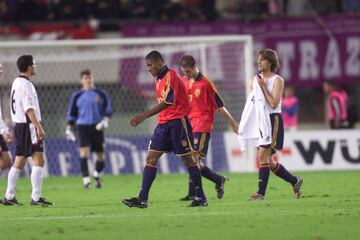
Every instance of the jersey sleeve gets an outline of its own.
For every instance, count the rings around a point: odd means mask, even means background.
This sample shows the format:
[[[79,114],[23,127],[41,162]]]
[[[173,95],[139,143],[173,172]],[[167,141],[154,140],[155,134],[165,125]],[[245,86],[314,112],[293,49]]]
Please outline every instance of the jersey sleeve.
[[[209,81],[208,90],[209,97],[210,97],[216,109],[218,109],[225,106],[223,105],[225,105],[223,100],[219,94],[218,93],[215,86],[212,82]]]
[[[110,98],[108,94],[104,91],[101,91],[103,100],[103,109],[104,115],[105,117],[109,117],[109,119],[112,115],[112,110]]]
[[[26,83],[28,84],[24,84],[22,88],[19,96],[22,96],[23,98],[23,109],[25,113],[30,109],[36,109],[35,105],[35,101],[34,96],[33,87],[31,83]]]
[[[79,96],[79,95],[78,91],[71,96],[67,112],[67,116],[68,124],[73,125],[74,125],[76,120],[78,116],[78,108],[76,102]]]
[[[175,80],[173,76],[172,77],[170,73],[169,72],[166,76],[166,84],[164,90],[162,94],[162,101],[166,103],[166,104],[173,105],[174,103],[175,94],[174,89],[176,89],[175,86]]]

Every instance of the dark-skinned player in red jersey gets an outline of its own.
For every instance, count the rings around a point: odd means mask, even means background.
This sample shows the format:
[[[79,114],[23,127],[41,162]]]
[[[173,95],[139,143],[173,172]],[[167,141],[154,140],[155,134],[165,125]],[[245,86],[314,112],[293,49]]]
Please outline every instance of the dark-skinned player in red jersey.
[[[215,183],[215,189],[217,193],[217,196],[220,200],[224,194],[224,184],[227,178],[216,173],[203,163],[203,161],[206,157],[207,154],[209,141],[215,118],[215,113],[216,109],[226,120],[233,130],[237,135],[238,129],[238,124],[224,106],[224,102],[217,92],[213,83],[197,69],[196,63],[194,57],[189,55],[184,55],[180,61],[180,69],[185,75],[183,79],[188,91],[190,101],[191,109],[188,115],[193,129],[194,147],[194,159],[197,161],[201,171],[202,176]],[[195,197],[195,191],[192,179],[189,176],[189,188],[188,195],[180,199],[181,201],[193,200]]]
[[[155,85],[157,94],[158,104],[149,110],[141,114],[136,116],[129,121],[130,126],[135,127],[148,118],[158,113],[158,124],[154,131],[149,144],[149,148],[143,173],[142,186],[138,196],[133,198],[123,200],[122,203],[130,207],[144,208],[148,207],[148,197],[151,186],[156,176],[157,170],[157,163],[162,154],[166,152],[173,152],[181,158],[187,168],[195,189],[195,198],[189,206],[193,207],[202,206],[207,206],[208,203],[202,187],[201,173],[196,162],[192,159],[193,143],[192,130],[190,122],[187,116],[190,110],[190,105],[186,88],[183,82],[174,70],[168,68],[164,63],[162,55],[157,51],[151,51],[145,58],[145,62],[147,69],[153,77],[156,77]]]

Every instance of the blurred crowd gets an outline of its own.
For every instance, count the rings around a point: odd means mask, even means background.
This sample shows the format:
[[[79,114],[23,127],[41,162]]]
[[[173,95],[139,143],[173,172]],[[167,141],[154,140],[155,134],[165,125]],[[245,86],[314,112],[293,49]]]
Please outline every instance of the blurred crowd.
[[[223,19],[236,19],[246,22],[262,20],[272,17],[293,16],[301,16],[313,14],[324,15],[339,13],[343,13],[360,15],[360,1],[356,0],[245,0],[0,0],[0,23],[38,22],[80,20],[96,19],[103,20],[148,20],[171,21],[198,20],[209,21]]]

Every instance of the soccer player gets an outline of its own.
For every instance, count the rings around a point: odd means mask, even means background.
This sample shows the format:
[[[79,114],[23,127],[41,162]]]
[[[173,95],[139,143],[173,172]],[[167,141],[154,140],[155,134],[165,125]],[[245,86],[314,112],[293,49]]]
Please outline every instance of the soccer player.
[[[16,157],[8,175],[8,183],[5,196],[2,202],[3,205],[21,205],[15,197],[16,182],[25,164],[28,157],[32,156],[32,165],[31,180],[32,186],[31,205],[40,205],[42,206],[53,205],[53,203],[40,196],[41,194],[44,172],[43,167],[44,166],[43,147],[43,142],[45,138],[45,132],[41,124],[41,113],[37,93],[35,88],[30,78],[35,75],[37,66],[32,55],[21,55],[17,61],[17,66],[20,72],[20,74],[13,82],[11,90],[11,115],[12,121],[15,125],[14,128],[16,148],[15,153]]]
[[[158,124],[154,131],[149,144],[149,148],[143,173],[142,186],[138,197],[122,200],[124,204],[130,207],[146,208],[148,205],[148,197],[151,186],[156,176],[158,160],[164,152],[173,152],[181,158],[187,168],[195,188],[195,198],[189,206],[195,207],[198,206],[207,206],[208,204],[206,197],[203,191],[200,171],[192,157],[193,142],[191,125],[187,117],[190,107],[187,91],[183,82],[174,70],[168,68],[164,63],[162,55],[157,51],[151,51],[145,58],[145,62],[147,69],[156,80],[155,84],[157,95],[158,104],[149,110],[141,114],[136,116],[128,122],[133,127],[137,126],[146,119],[158,113]]]
[[[180,61],[180,69],[185,75],[185,84],[188,90],[191,108],[191,110],[188,116],[190,120],[193,132],[194,144],[194,157],[200,166],[201,174],[204,177],[215,183],[215,187],[219,200],[224,196],[224,184],[227,178],[218,174],[213,171],[201,161],[206,158],[211,133],[213,126],[215,114],[215,110],[219,111],[229,124],[234,132],[238,133],[238,124],[224,106],[224,102],[217,92],[213,83],[197,69],[196,63],[194,57],[189,55],[184,55]],[[189,178],[189,188],[188,195],[181,199],[182,201],[193,200],[195,196],[195,190],[191,178]]]
[[[9,131],[9,129],[4,123],[2,117],[1,106],[0,104],[0,173],[7,168],[11,166],[11,154],[8,148],[7,143],[11,143],[13,139],[12,135]],[[0,65],[0,80],[2,80],[3,74],[4,73],[3,68],[1,62]]]
[[[300,198],[301,194],[301,187],[304,180],[300,177],[296,177],[286,170],[284,166],[279,163],[272,160],[271,155],[283,148],[284,134],[283,120],[281,114],[281,103],[284,87],[284,79],[275,73],[279,66],[279,61],[276,52],[270,48],[258,51],[257,55],[258,59],[257,61],[259,74],[253,77],[253,81],[257,81],[266,99],[266,107],[268,108],[270,115],[272,138],[272,143],[268,145],[259,145],[258,158],[260,162],[259,175],[258,191],[248,198],[250,200],[264,200],[268,182],[270,170],[276,175],[291,184],[296,198]]]
[[[94,88],[93,76],[90,70],[86,69],[80,72],[80,82],[82,86],[82,90],[75,92],[72,96],[69,105],[67,113],[68,124],[65,132],[66,136],[69,140],[75,141],[74,127],[76,123],[80,145],[80,166],[83,178],[83,185],[85,189],[91,188],[91,181],[89,176],[88,163],[88,159],[91,151],[96,153],[97,158],[93,175],[96,184],[96,188],[102,188],[102,183],[100,178],[100,174],[103,170],[105,166],[104,155],[104,129],[108,127],[109,120],[112,114],[112,111],[110,99],[106,92],[100,89]]]

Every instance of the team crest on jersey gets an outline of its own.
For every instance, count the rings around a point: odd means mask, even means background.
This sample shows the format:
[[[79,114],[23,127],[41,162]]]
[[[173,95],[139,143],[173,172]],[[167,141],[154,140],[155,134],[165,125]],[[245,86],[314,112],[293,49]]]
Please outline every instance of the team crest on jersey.
[[[182,146],[185,147],[188,145],[187,140],[183,140],[182,142]]]
[[[200,96],[201,92],[201,90],[199,89],[195,89],[194,93],[195,97],[199,98],[198,97]]]

